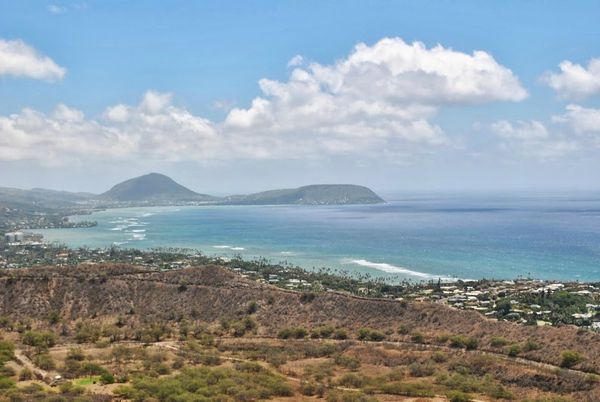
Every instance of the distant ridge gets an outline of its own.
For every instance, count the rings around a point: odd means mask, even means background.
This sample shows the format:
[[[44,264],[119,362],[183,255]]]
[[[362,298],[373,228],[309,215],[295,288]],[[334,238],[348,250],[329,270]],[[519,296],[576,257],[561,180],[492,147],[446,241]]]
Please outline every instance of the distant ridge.
[[[309,205],[335,205],[358,204],[373,204],[386,202],[383,199],[367,187],[348,184],[322,184],[320,185],[310,185],[292,189],[287,189],[273,190],[247,195],[227,197],[224,202],[232,204],[259,205],[296,204]]]
[[[0,201],[2,208],[33,209],[45,212],[41,209],[81,208],[99,206],[104,207],[163,205],[198,205],[202,204],[221,205],[352,205],[385,203],[385,201],[370,189],[366,187],[352,184],[326,184],[308,185],[296,188],[278,189],[244,195],[235,195],[224,197],[217,197],[196,192],[176,182],[168,176],[157,173],[151,173],[124,181],[113,186],[110,190],[98,195],[87,193],[77,193],[36,188],[27,190],[0,187]]]
[[[215,198],[213,197],[197,193],[177,183],[167,176],[157,173],[152,173],[130,179],[113,186],[110,190],[98,196],[104,200],[123,202],[144,202],[148,201],[159,202],[170,202],[200,200],[210,200]]]

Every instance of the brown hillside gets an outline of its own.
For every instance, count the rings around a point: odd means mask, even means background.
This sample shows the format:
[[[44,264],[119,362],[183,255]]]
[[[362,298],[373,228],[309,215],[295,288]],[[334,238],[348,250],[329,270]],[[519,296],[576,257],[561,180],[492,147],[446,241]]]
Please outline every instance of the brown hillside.
[[[573,349],[582,353],[586,359],[575,368],[600,373],[600,335],[570,327],[555,328],[526,326],[486,319],[477,313],[452,309],[442,305],[430,303],[411,303],[359,298],[335,293],[314,294],[314,298],[249,281],[216,265],[164,272],[150,272],[124,265],[105,266],[84,266],[77,268],[38,268],[0,272],[0,315],[18,319],[26,318],[45,319],[53,312],[68,320],[134,315],[138,320],[147,322],[158,318],[174,321],[181,317],[191,317],[208,322],[238,317],[253,300],[259,305],[256,315],[260,332],[265,335],[274,335],[282,328],[301,325],[310,328],[325,324],[340,326],[353,332],[362,327],[394,331],[390,338],[407,340],[409,335],[399,335],[395,332],[400,326],[423,333],[427,342],[435,342],[435,336],[461,334],[479,339],[479,348],[492,350],[489,340],[495,336],[501,336],[513,342],[535,341],[541,348],[521,354],[526,358],[558,365],[562,350]]]

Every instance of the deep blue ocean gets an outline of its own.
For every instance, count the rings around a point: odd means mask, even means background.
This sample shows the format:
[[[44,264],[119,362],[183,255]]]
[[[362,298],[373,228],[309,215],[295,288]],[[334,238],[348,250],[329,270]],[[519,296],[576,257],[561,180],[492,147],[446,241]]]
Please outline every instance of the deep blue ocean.
[[[197,249],[208,255],[241,256],[249,259],[263,257],[275,262],[288,262],[308,269],[326,267],[381,276],[422,280],[460,278],[464,279],[532,277],[542,279],[600,281],[600,195],[539,194],[534,196],[406,196],[382,205],[352,206],[225,206],[167,207],[115,209],[98,212],[91,216],[75,216],[73,220],[96,220],[99,226],[91,228],[39,230],[47,241],[61,242],[70,246],[108,247],[114,244],[145,249],[157,247],[181,247]]]

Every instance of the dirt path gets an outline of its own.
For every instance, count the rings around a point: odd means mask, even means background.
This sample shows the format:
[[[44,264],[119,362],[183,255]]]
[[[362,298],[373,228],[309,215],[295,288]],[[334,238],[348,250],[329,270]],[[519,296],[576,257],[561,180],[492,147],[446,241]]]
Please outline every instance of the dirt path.
[[[32,371],[36,379],[41,380],[46,382],[52,380],[57,373],[50,372],[37,367],[33,363],[23,352],[24,351],[15,348],[14,354],[15,360],[18,365],[28,369]]]

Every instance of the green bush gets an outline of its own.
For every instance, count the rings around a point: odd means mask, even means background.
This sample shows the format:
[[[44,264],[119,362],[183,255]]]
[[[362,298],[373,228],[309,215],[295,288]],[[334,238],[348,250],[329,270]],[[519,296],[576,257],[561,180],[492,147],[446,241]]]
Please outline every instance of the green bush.
[[[478,346],[478,342],[476,338],[460,335],[454,335],[449,338],[450,346],[454,348],[464,348],[468,350],[475,350]]]
[[[278,396],[285,397],[293,395],[293,390],[281,376],[275,374],[259,365],[241,363],[232,368],[227,367],[208,367],[188,368],[175,375],[157,378],[147,377],[139,377],[133,378],[131,386],[118,386],[114,392],[117,396],[135,401],[156,400],[183,401],[191,400],[224,401],[235,400],[239,401],[262,400]]]
[[[389,383],[385,384],[380,388],[382,392],[387,394],[407,396],[414,397],[434,397],[435,393],[431,385],[424,383],[414,383],[394,382]]]
[[[341,329],[336,329],[333,335],[333,338],[337,340],[344,340],[348,338],[348,336],[346,330],[339,328]]]
[[[415,343],[424,343],[424,335],[421,333],[417,331],[416,331],[411,334],[411,341]]]
[[[75,341],[78,343],[91,343],[96,342],[99,338],[101,333],[100,328],[96,325],[90,323],[78,322],[75,328]]]
[[[322,383],[308,382],[302,382],[300,386],[300,393],[305,396],[317,396],[322,398],[325,392],[326,388]]]
[[[583,357],[579,352],[572,350],[564,350],[561,354],[561,361],[560,366],[566,368],[570,368],[578,364],[583,361]]]
[[[30,380],[34,378],[34,375],[32,371],[28,368],[24,368],[20,371],[19,376],[19,381],[26,381]]]
[[[443,363],[447,361],[448,357],[445,353],[440,351],[437,351],[432,354],[432,360],[437,363]]]
[[[321,326],[316,328],[311,331],[311,338],[315,339],[316,338],[321,338],[326,339],[332,337],[335,331],[335,328],[331,326],[325,325],[327,326]]]
[[[0,340],[0,365],[2,365],[13,358],[14,356],[14,346],[11,342]]]
[[[115,382],[115,378],[114,377],[111,373],[106,372],[100,375],[100,382],[103,384],[112,384]]]
[[[377,342],[383,341],[385,339],[385,335],[383,333],[376,330],[371,329],[367,328],[361,328],[358,332],[357,338],[362,341],[366,341]]]
[[[44,370],[53,370],[56,368],[55,363],[51,356],[48,354],[37,354],[33,359],[33,363],[38,367]]]
[[[542,347],[537,343],[533,341],[529,340],[525,342],[522,348],[523,351],[526,352],[538,350]]]
[[[352,392],[336,390],[330,390],[326,396],[326,401],[329,402],[377,402],[378,399],[368,396],[361,392]]]
[[[497,348],[503,347],[509,344],[509,342],[506,338],[500,337],[492,337],[490,341],[490,346]]]
[[[452,390],[454,391],[449,391],[446,395],[448,399],[449,402],[469,402],[472,400],[470,396],[466,393],[460,391]]]
[[[246,313],[250,315],[253,314],[257,312],[259,306],[257,302],[255,301],[251,301],[248,305],[246,309]]]
[[[361,388],[365,385],[367,381],[364,377],[357,374],[351,373],[346,373],[338,380],[338,384],[345,387],[356,388]]]
[[[54,333],[45,331],[27,331],[23,333],[21,338],[21,342],[26,345],[44,349],[54,346],[56,342],[56,337]]]
[[[334,361],[336,365],[343,367],[350,370],[355,371],[359,369],[361,364],[359,359],[355,357],[339,354],[334,357]]]
[[[305,328],[301,327],[290,327],[292,328],[287,328],[283,329],[278,333],[278,337],[282,339],[303,339],[308,335],[308,331]]]
[[[409,365],[408,367],[410,375],[414,377],[427,377],[433,375],[435,371],[435,369],[432,364],[428,363],[418,363],[416,362]]]
[[[13,388],[15,388],[16,385],[14,381],[9,378],[4,377],[0,377],[0,390],[5,390]]]
[[[515,344],[510,346],[506,349],[507,356],[515,357],[517,356],[521,353],[521,349],[520,345]]]

